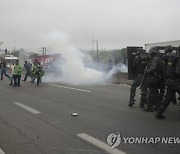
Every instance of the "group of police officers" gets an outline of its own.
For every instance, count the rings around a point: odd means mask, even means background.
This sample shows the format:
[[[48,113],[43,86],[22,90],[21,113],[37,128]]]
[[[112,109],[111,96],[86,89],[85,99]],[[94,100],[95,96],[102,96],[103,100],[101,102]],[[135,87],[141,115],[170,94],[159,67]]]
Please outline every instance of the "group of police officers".
[[[164,53],[161,53],[159,48],[157,47],[153,47],[146,51],[142,48],[138,48],[136,53],[134,53],[134,60],[132,66],[135,72],[135,77],[133,82],[131,86],[129,106],[131,107],[133,106],[135,102],[135,98],[136,88],[140,86],[141,91],[140,106],[143,110],[143,111],[150,112],[156,111],[156,113],[155,117],[158,119],[164,119],[165,117],[163,114],[167,107],[169,106],[170,102],[177,104],[176,97],[176,93],[180,94],[180,46],[175,48],[169,45],[164,48]]]

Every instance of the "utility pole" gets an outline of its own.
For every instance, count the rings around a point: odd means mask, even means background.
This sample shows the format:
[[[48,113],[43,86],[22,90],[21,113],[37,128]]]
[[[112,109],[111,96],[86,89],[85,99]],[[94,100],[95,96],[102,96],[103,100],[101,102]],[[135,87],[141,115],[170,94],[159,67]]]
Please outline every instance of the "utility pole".
[[[43,55],[46,55],[46,47],[42,47],[43,53]]]
[[[14,47],[13,51],[15,51],[15,39],[14,42]]]
[[[97,50],[97,61],[99,64],[99,54],[98,51],[99,53],[98,48],[98,40],[96,40]]]
[[[92,38],[92,52],[94,52],[94,38]]]
[[[47,48],[45,46],[45,56],[46,54]]]

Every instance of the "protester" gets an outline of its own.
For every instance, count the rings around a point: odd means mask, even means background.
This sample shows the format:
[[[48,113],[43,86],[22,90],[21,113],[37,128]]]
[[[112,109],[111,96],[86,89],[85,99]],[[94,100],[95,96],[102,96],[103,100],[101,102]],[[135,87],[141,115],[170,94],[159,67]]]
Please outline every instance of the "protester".
[[[24,68],[26,69],[26,73],[23,81],[26,81],[28,76],[31,78],[32,81],[32,70],[31,72],[32,68],[32,65],[26,61],[25,60]]]
[[[22,73],[23,67],[19,64],[19,60],[17,60],[14,67],[13,75],[14,81],[14,86],[13,84],[14,88],[16,86],[20,86],[21,75]]]
[[[8,78],[10,79],[10,76],[6,74],[7,67],[6,62],[7,61],[3,60],[2,61],[0,64],[0,68],[2,68],[1,73],[1,80],[3,80],[3,75],[4,75]]]
[[[32,81],[34,84],[36,77],[37,79],[37,84],[38,86],[41,81],[41,77],[44,76],[45,73],[41,66],[39,62],[35,61],[34,60],[34,65],[32,70],[32,74],[33,78],[32,76]]]

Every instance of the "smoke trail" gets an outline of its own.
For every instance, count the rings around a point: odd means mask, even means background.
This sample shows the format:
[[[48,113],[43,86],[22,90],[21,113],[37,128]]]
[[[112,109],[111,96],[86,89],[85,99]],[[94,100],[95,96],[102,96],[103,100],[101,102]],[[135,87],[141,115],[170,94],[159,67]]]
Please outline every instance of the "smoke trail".
[[[64,33],[56,31],[57,32],[50,33],[46,38],[46,44],[48,44],[48,49],[53,52],[57,53],[61,53],[62,59],[59,66],[61,71],[61,76],[56,77],[56,78],[51,75],[45,77],[45,81],[49,82],[58,81],[65,83],[76,85],[87,85],[104,83],[106,81],[111,78],[111,76],[118,70],[117,68],[113,68],[112,70],[107,73],[89,67],[85,65],[85,59],[87,59],[87,55],[79,50],[70,45],[68,36]]]

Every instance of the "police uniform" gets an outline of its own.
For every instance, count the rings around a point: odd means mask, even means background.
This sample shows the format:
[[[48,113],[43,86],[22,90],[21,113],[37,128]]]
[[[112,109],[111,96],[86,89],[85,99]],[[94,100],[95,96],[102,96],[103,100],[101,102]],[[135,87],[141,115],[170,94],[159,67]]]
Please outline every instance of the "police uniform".
[[[149,62],[144,75],[144,84],[146,84],[148,89],[147,100],[147,108],[143,110],[146,111],[152,112],[153,110],[153,105],[158,105],[154,103],[158,103],[159,101],[160,92],[159,91],[160,87],[159,82],[160,84],[163,77],[163,66],[161,62],[159,54],[160,54],[157,48],[155,47],[154,47],[149,50],[149,55],[150,53],[151,58],[150,62]]]
[[[167,83],[167,82],[169,78],[173,72],[172,66],[173,64],[173,60],[174,54],[172,53],[173,49],[173,47],[169,45],[170,46],[166,46],[165,53],[165,54],[162,58],[165,64],[165,79],[166,83]],[[175,91],[171,98],[171,102],[173,102],[173,104],[177,104],[176,97],[176,93]],[[166,84],[164,86],[164,90],[166,85]]]
[[[129,107],[130,106],[132,106],[133,105],[135,100],[134,99],[136,91],[136,88],[140,86],[143,76],[145,68],[146,68],[148,61],[148,56],[146,52],[141,48],[138,48],[137,51],[138,51],[134,60],[133,65],[134,66],[132,66],[135,71],[135,78],[131,86],[130,95]]]
[[[156,118],[161,119],[165,118],[165,116],[163,114],[166,109],[169,105],[175,92],[180,92],[180,57],[178,56],[174,56],[173,60],[172,58],[171,71],[170,69],[171,73],[171,74],[168,79],[167,84],[167,88],[166,93],[163,100],[161,105],[158,110],[156,116],[155,114]]]

